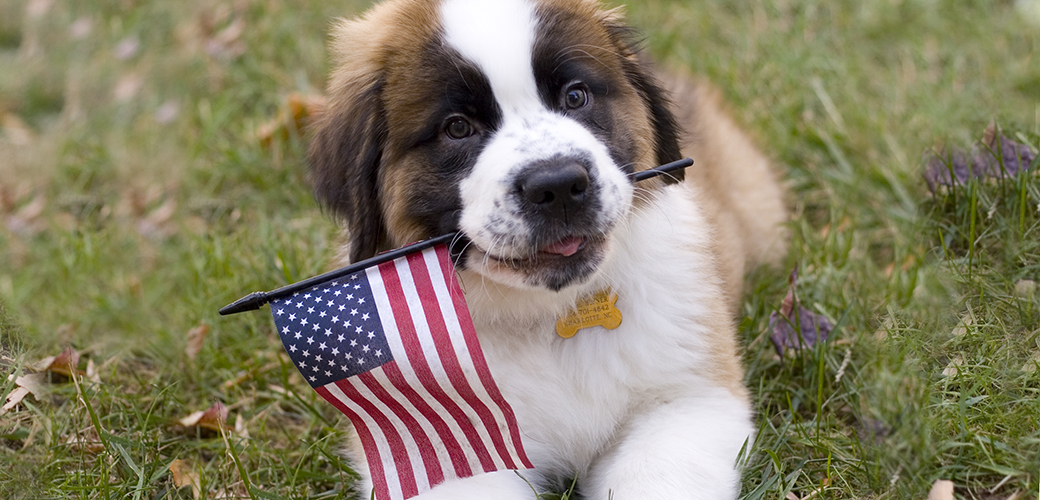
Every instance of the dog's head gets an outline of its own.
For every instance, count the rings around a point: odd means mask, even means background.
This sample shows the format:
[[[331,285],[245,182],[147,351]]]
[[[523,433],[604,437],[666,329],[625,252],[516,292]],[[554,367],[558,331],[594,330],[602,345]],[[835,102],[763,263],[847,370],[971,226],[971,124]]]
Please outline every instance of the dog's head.
[[[359,20],[340,22],[334,29],[332,48],[334,68],[329,87],[328,106],[319,123],[309,154],[318,199],[346,222],[351,238],[350,258],[356,261],[396,246],[459,230],[464,237],[452,247],[460,265],[506,285],[557,290],[586,280],[597,271],[609,249],[612,233],[637,201],[631,174],[680,157],[676,126],[661,91],[635,53],[631,31],[624,26],[617,10],[604,10],[596,0],[392,0],[379,5]]]

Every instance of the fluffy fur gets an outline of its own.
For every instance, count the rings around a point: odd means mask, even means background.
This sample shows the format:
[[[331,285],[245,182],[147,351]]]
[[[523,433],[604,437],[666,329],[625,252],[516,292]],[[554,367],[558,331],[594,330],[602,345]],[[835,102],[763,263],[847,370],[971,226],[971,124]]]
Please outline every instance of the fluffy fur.
[[[334,60],[327,110],[318,123],[309,155],[317,198],[344,222],[349,237],[346,260],[358,260],[399,245],[460,229],[464,236],[451,248],[483,349],[500,389],[513,406],[534,471],[506,471],[448,482],[421,496],[425,499],[531,499],[529,482],[539,488],[566,487],[575,476],[583,498],[721,499],[735,497],[740,487],[736,456],[754,433],[732,318],[745,269],[783,256],[783,193],[767,160],[722,111],[714,91],[688,77],[655,73],[639,58],[619,12],[603,8],[596,0],[387,0],[357,20],[339,22],[330,45]],[[582,298],[608,286],[618,293],[624,320],[618,329],[589,328],[566,340],[554,334],[556,320]],[[696,159],[687,176],[634,184],[629,174],[686,156]]]

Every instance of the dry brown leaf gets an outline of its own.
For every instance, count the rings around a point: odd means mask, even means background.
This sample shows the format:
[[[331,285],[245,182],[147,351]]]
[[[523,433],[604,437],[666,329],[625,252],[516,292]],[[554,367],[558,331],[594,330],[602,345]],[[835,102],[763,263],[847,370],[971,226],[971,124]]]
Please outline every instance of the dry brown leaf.
[[[317,95],[302,95],[294,92],[288,96],[278,112],[277,116],[260,127],[257,132],[257,137],[262,147],[268,148],[276,138],[283,140],[287,139],[292,134],[301,134],[310,119],[320,114],[325,105],[325,97]]]
[[[200,325],[188,331],[187,336],[187,344],[185,348],[185,353],[191,361],[194,361],[197,355],[201,350],[205,340],[210,330],[210,326],[205,323],[201,323]]]
[[[218,401],[205,411],[199,411],[191,414],[177,421],[178,425],[186,429],[191,430],[210,431],[205,434],[216,433],[220,433],[227,419],[229,411],[227,407],[222,403]]]
[[[929,494],[926,500],[954,500],[954,484],[952,481],[944,480],[936,480],[933,485]]]
[[[0,410],[0,416],[14,408],[27,396],[31,394],[38,400],[43,392],[47,375],[42,373],[36,373],[20,376],[15,379],[16,388],[7,396],[7,402]]]
[[[949,362],[947,366],[942,373],[943,376],[950,377],[957,375],[959,372],[959,367],[964,364],[964,359],[962,355],[958,354]]]
[[[69,347],[62,351],[59,355],[45,358],[30,366],[33,371],[40,372],[47,372],[60,374],[70,378],[75,371],[76,375],[83,375],[83,372],[78,369],[80,354],[74,349]]]
[[[790,492],[785,496],[785,500],[801,500],[794,492]]]
[[[67,437],[65,443],[72,451],[80,451],[92,454],[99,454],[105,450],[104,444],[99,437],[95,428],[92,426],[86,428]]]
[[[236,417],[234,428],[234,431],[237,436],[244,439],[248,439],[250,437],[249,434],[244,417],[239,413]]]
[[[201,479],[200,474],[190,461],[175,459],[169,464],[169,469],[173,477],[173,481],[176,488],[191,487],[193,498],[197,500],[201,497]]]

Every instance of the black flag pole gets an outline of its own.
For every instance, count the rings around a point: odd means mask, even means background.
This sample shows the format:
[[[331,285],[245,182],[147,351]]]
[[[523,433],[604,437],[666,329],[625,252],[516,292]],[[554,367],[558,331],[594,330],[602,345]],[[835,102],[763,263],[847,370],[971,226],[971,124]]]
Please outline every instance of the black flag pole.
[[[310,278],[267,292],[254,292],[218,310],[220,315],[230,315],[259,309],[264,305],[270,302],[307,289],[322,283],[355,273],[366,268],[384,263],[414,252],[423,250],[443,243],[448,244],[458,237],[459,233],[453,232],[404,246],[375,256],[339,269]],[[651,169],[632,174],[634,181],[638,182],[686,168],[694,164],[693,159],[686,158]]]

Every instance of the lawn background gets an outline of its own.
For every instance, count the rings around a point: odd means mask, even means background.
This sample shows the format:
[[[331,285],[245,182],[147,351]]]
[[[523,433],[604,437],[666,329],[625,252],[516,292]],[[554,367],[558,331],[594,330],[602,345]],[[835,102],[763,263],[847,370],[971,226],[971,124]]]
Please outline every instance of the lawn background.
[[[8,498],[193,498],[192,487],[176,488],[169,466],[184,459],[208,497],[342,498],[351,488],[353,473],[335,454],[344,435],[340,417],[309,390],[286,360],[265,312],[220,318],[216,309],[250,291],[265,290],[325,271],[335,230],[313,202],[306,184],[303,145],[294,135],[263,148],[255,131],[282,110],[290,93],[320,93],[328,70],[323,44],[331,18],[361,11],[364,1],[293,1],[0,0],[0,364],[6,374],[26,374],[30,364],[72,346],[97,376],[71,381],[55,378],[45,390],[0,417],[0,496]],[[754,272],[739,322],[761,431],[745,471],[745,498],[924,498],[934,479],[953,479],[959,499],[1036,499],[1040,482],[1040,326],[1035,282],[1040,278],[1040,183],[1036,177],[973,183],[931,196],[921,176],[923,155],[945,144],[968,148],[995,119],[1010,137],[1038,149],[1040,128],[1040,2],[911,0],[837,1],[792,0],[671,2],[650,0],[629,6],[629,18],[646,36],[646,48],[658,61],[706,75],[725,93],[736,116],[782,168],[791,187],[793,242],[786,269]],[[768,340],[767,319],[785,295],[787,272],[798,265],[801,303],[838,325],[830,341],[780,361]],[[227,441],[173,422],[220,401],[230,409]],[[197,355],[188,355],[188,332],[202,323],[210,327]],[[6,375],[0,381],[4,395],[16,386]]]

